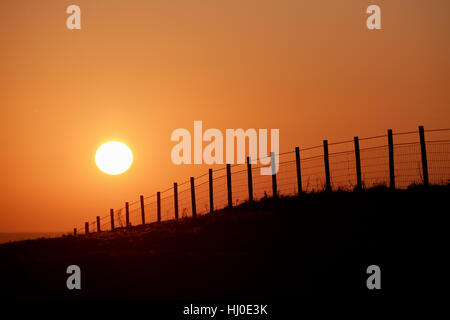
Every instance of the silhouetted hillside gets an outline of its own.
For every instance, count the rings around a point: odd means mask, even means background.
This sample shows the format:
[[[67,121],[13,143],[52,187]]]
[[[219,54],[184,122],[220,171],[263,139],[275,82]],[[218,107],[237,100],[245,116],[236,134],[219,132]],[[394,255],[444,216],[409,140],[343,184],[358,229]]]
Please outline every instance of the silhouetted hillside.
[[[29,240],[33,239],[44,238],[49,238],[60,237],[65,233],[63,232],[19,232],[11,233],[7,232],[9,233],[0,233],[0,244],[15,241]]]
[[[449,186],[423,188],[419,186],[405,190],[391,191],[383,187],[357,192],[341,192],[310,194],[276,199],[264,199],[255,203],[247,203],[209,215],[95,234],[17,242],[0,245],[1,274],[5,276],[0,287],[4,298],[69,298],[160,299],[280,299],[322,295],[341,297],[346,295],[359,296],[379,294],[396,295],[413,294],[425,286],[437,286],[435,282],[444,272],[435,252],[442,247],[440,230],[448,210]],[[366,268],[373,264],[381,267],[382,290],[377,293],[366,288]],[[82,289],[70,291],[66,288],[66,267],[73,264],[80,266],[82,274]]]

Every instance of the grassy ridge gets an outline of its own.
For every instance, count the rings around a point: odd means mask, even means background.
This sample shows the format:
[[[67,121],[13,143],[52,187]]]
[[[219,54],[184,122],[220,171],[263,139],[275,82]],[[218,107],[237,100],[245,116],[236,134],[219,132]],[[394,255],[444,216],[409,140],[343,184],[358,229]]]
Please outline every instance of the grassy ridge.
[[[417,186],[406,190],[391,191],[381,187],[358,192],[345,192],[321,193],[275,199],[266,199],[253,203],[247,203],[203,216],[87,235],[16,242],[0,245],[1,274],[7,275],[0,290],[3,298],[26,298],[177,299],[283,299],[315,295],[363,295],[374,294],[366,289],[366,267],[375,263],[382,269],[383,293],[388,294],[410,294],[422,286],[433,285],[433,271],[438,277],[439,265],[433,252],[443,249],[439,238],[445,222],[444,212],[448,202],[450,186],[424,188]],[[69,291],[66,287],[66,267],[72,264],[79,265],[82,271],[82,291]]]

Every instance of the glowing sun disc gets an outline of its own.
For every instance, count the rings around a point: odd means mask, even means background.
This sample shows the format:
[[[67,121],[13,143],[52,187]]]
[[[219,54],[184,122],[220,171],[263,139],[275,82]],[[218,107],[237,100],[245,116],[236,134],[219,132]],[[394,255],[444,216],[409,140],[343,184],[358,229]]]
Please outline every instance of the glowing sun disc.
[[[97,151],[95,157],[95,161],[98,168],[103,172],[110,175],[117,175],[122,173],[126,171],[131,165],[133,161],[133,156],[131,151],[129,147],[124,144],[120,142],[114,141],[103,143]]]

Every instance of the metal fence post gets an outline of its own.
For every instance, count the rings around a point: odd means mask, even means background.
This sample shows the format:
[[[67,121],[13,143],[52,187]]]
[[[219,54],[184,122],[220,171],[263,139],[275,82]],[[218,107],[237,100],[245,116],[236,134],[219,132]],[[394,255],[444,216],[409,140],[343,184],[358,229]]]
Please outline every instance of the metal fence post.
[[[157,192],[157,221],[160,222],[161,222],[161,193],[159,192]]]
[[[195,217],[196,215],[196,207],[195,190],[194,177],[190,177],[191,193],[192,211],[192,216]]]
[[[302,187],[301,172],[300,155],[300,151],[299,147],[297,147],[295,148],[296,158],[296,164],[297,178],[298,194],[301,194],[302,192]]]
[[[359,139],[356,135],[354,138],[355,162],[356,162],[356,170],[357,184],[357,188],[358,190],[362,190],[362,184],[361,167],[360,154]]]
[[[329,159],[328,146],[328,142],[327,140],[323,140],[324,158],[325,175],[326,183],[326,191],[331,191],[331,182],[329,164]]]
[[[129,203],[127,202],[125,203],[126,213],[126,227],[128,228],[130,226],[129,217]]]
[[[178,193],[177,182],[174,182],[174,209],[175,219],[177,220],[179,218],[178,209]]]
[[[272,179],[272,185],[273,197],[276,198],[278,197],[277,184],[275,168],[276,168],[275,159],[275,153],[273,152],[271,152],[271,161]]]
[[[391,189],[395,189],[395,179],[394,160],[394,153],[393,134],[392,129],[389,129],[388,132],[388,140],[389,158],[389,162],[390,182],[390,187]]]
[[[424,128],[423,126],[419,126],[419,134],[420,138],[421,154],[422,164],[423,178],[423,182],[424,186],[428,186],[429,182],[428,171],[427,159],[426,150],[425,137],[424,132]]]
[[[111,227],[112,232],[114,229],[114,209],[110,209],[110,213]]]
[[[77,228],[74,228],[73,231],[73,235],[76,236],[77,234]]]
[[[140,195],[140,200],[141,212],[141,216],[142,224],[145,224],[145,212],[144,203],[144,199],[143,195]]]
[[[253,189],[252,176],[251,161],[250,157],[247,157],[247,166],[248,182],[248,186],[249,202],[252,202],[253,200]]]
[[[214,211],[213,194],[213,171],[210,167],[209,172],[209,199],[210,209],[210,213],[213,213]]]
[[[232,194],[231,177],[231,166],[230,164],[226,164],[227,180],[227,184],[228,202],[228,206],[231,207],[232,207]]]
[[[85,222],[85,234],[88,234],[89,232],[89,223],[87,222]]]
[[[98,216],[96,217],[97,227],[97,232],[101,232],[100,219],[100,217]]]

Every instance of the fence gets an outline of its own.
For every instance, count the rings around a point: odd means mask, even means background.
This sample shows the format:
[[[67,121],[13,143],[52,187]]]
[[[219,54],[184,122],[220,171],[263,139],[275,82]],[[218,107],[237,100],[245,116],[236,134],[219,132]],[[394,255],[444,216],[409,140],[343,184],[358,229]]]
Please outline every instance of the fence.
[[[110,209],[110,214],[102,217],[98,216],[94,222],[85,222],[84,233],[105,231],[117,228],[206,214],[230,206],[234,206],[246,201],[258,200],[264,197],[283,196],[322,191],[362,189],[378,185],[384,185],[393,188],[405,188],[411,184],[446,184],[450,182],[450,129],[425,130],[421,125],[418,131],[395,133],[390,130],[385,135],[363,138],[355,137],[351,140],[330,143],[325,139],[321,145],[305,148],[296,147],[293,151],[278,154],[279,170],[274,176],[259,175],[261,166],[252,165],[248,160],[246,164],[226,165],[222,168],[215,170],[209,169],[207,173],[180,183],[174,183],[172,187],[147,197],[141,195],[138,201],[126,202],[124,207],[117,209]],[[83,228],[74,228],[74,234]]]

